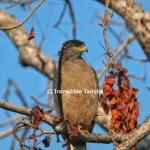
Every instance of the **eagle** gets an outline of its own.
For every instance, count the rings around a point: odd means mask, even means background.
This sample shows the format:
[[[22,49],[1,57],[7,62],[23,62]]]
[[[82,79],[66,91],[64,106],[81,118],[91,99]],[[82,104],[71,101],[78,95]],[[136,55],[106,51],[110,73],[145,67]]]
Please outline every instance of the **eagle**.
[[[82,53],[88,51],[87,47],[85,46],[84,42],[83,42],[79,40],[71,40],[64,42],[59,53],[58,69],[55,71],[54,82],[53,89],[54,87],[54,98],[55,106],[57,114],[61,116],[62,119],[66,121],[67,120],[72,125],[78,125],[80,126],[82,130],[86,130],[91,133],[92,129],[93,123],[94,118],[97,113],[98,103],[98,93],[96,92],[98,89],[98,80],[96,76],[96,73],[92,67],[88,65],[82,57]],[[86,143],[82,143],[78,141],[78,142],[74,143],[73,146],[75,150],[86,150]],[[70,149],[72,148],[67,148]]]

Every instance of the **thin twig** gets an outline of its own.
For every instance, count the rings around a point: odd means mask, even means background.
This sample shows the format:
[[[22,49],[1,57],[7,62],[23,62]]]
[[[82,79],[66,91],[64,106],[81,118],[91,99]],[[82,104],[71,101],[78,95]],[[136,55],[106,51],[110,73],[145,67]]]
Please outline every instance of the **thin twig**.
[[[107,27],[110,32],[111,34],[112,32],[112,34],[121,45],[123,42],[123,41],[118,33],[112,28],[110,27],[112,26],[107,25]]]
[[[23,27],[22,26],[18,28],[17,28],[14,30],[5,30],[5,32],[12,41],[17,50],[19,54],[19,61],[20,63],[23,67],[28,66],[35,68],[36,70],[45,75],[50,79],[51,79],[54,77],[53,70],[53,60],[49,57],[43,53],[39,51],[35,45],[31,40],[32,44],[32,45],[28,42],[29,34],[25,31]],[[19,24],[16,18],[15,18],[10,14],[2,10],[0,10],[0,26],[1,26],[5,27],[6,25],[10,27],[11,26],[15,26],[18,24]]]
[[[135,39],[135,36],[134,35],[130,35],[124,42],[121,47],[117,50],[116,51],[114,54],[114,59],[115,61],[115,57],[116,59],[118,55],[126,48],[129,43]],[[107,70],[108,71],[110,67],[111,67],[113,63],[113,59],[111,59],[110,62],[108,60],[106,67],[104,67],[104,68],[98,75],[99,80]]]
[[[11,86],[13,86],[15,89],[16,94],[19,98],[24,106],[28,106],[28,105],[21,91],[16,83],[11,79],[9,79],[7,83],[6,88],[4,94],[4,98],[7,102],[8,100],[8,98],[10,91]]]
[[[135,79],[144,81],[146,78],[145,76],[141,77],[133,74],[128,74],[129,79],[130,78],[134,78]]]
[[[107,18],[106,22],[107,20],[107,24],[117,25],[122,26],[126,25],[124,24],[126,23],[122,21],[112,20]],[[98,15],[99,18],[100,16],[100,22],[99,20],[95,22],[91,21],[89,22],[92,23],[101,24],[101,22],[103,19],[103,18],[99,12],[97,13]]]
[[[6,110],[14,112],[28,116],[32,115],[31,114],[31,109],[30,109],[26,107],[19,106],[5,102],[6,101],[1,101],[0,99],[0,108],[2,108]],[[44,122],[52,126],[54,125],[53,118],[52,117],[48,115],[44,115]]]
[[[13,128],[9,128],[11,129],[4,130],[3,132],[0,132],[0,139],[4,139],[3,138],[8,136],[12,134],[13,130]]]
[[[74,13],[72,5],[70,1],[71,0],[66,0],[67,3],[69,7],[71,20],[72,20],[72,25],[73,35],[73,39],[76,39],[76,22]]]
[[[21,115],[17,115],[15,116],[14,116],[10,118],[5,121],[0,123],[0,127],[5,126],[13,122],[26,118],[28,116]]]
[[[127,144],[127,146],[131,147],[137,143],[140,140],[147,136],[150,132],[150,117],[149,115],[141,125],[140,125],[134,130],[131,133],[123,135],[121,134],[116,133],[112,133],[114,137],[114,140],[118,142],[122,142],[126,144]],[[77,139],[84,142],[97,143],[112,143],[112,140],[109,134],[86,134],[82,133],[84,134],[80,135],[79,136]],[[1,108],[6,109],[10,111],[19,112],[17,113],[23,114],[29,116],[30,114],[30,109],[26,108],[24,108],[20,106],[13,105],[3,101],[0,101],[0,106]],[[24,126],[23,122],[20,123],[22,124],[17,124],[17,126],[13,129],[15,137],[19,139],[17,140],[20,140],[20,144],[23,145],[24,143],[19,138],[16,132],[19,128]],[[52,122],[50,121],[51,119],[52,118],[48,115],[44,115],[44,122],[49,124],[53,126]],[[58,129],[60,128],[59,133],[62,134],[63,134],[64,130],[62,126],[58,125],[57,124],[56,128],[54,129]],[[51,134],[49,133],[54,134],[58,132],[57,130],[53,131],[48,131],[42,130],[46,133]],[[31,122],[30,125],[28,124],[25,126],[31,126]],[[58,128],[57,126],[58,126],[61,126]],[[118,150],[117,148],[116,150]],[[126,148],[125,150],[127,150]]]
[[[36,10],[45,0],[40,0],[40,1],[36,6],[29,14],[21,23],[15,26],[11,27],[0,27],[1,30],[9,30],[17,28],[23,25],[31,16]]]
[[[107,0],[106,1],[106,8],[105,12],[102,23],[103,31],[103,36],[106,48],[107,52],[109,52],[109,46],[106,35],[106,27],[107,21],[107,17],[109,14],[109,9],[108,11],[109,7],[109,2],[111,1]]]
[[[5,8],[7,9],[11,8],[20,3],[21,1],[22,0],[17,0],[19,1],[16,1],[11,5]]]
[[[142,59],[131,56],[127,55],[128,56],[124,56],[129,59],[130,59],[144,63],[146,62],[150,62],[149,61],[148,59]]]
[[[65,13],[65,11],[67,7],[67,2],[65,2],[62,12],[57,22],[54,26],[54,27],[58,27],[58,24],[59,26]]]

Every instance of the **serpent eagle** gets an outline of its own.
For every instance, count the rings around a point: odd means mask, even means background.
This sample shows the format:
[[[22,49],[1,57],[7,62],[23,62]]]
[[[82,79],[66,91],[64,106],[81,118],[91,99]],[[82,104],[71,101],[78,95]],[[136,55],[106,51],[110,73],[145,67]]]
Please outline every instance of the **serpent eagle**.
[[[80,129],[91,131],[92,126],[94,118],[97,113],[98,101],[98,94],[95,92],[90,92],[91,90],[95,91],[98,90],[98,82],[95,71],[88,65],[82,57],[82,53],[87,51],[87,49],[83,41],[77,40],[70,40],[63,43],[63,44],[61,49],[59,53],[58,69],[55,73],[54,82],[53,89],[54,87],[54,98],[56,110],[59,116],[60,115],[64,120],[68,120],[70,124],[74,125],[78,125],[82,128]],[[74,144],[75,150],[86,150],[86,144],[77,142],[78,143]],[[75,92],[76,89],[76,94]]]

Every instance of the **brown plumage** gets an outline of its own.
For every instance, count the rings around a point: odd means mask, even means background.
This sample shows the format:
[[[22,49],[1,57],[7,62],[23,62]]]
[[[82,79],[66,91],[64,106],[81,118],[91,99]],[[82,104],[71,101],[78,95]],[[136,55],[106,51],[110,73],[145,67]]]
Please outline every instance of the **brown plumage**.
[[[57,112],[62,118],[64,115],[64,120],[68,120],[72,125],[80,125],[83,130],[87,130],[90,131],[92,127],[92,123],[94,118],[97,113],[98,98],[98,94],[97,93],[89,94],[85,92],[85,88],[87,90],[98,90],[98,80],[97,80],[95,71],[87,64],[81,56],[83,52],[87,50],[83,42],[82,42],[78,40],[71,40],[64,43],[60,52],[58,70],[58,74],[57,72],[55,77],[54,84],[54,89],[60,90],[67,91],[72,90],[81,90],[81,93],[75,93],[67,94],[69,93],[57,94],[55,93],[56,91],[54,90],[54,96],[56,109]],[[76,150],[81,150],[86,148],[76,148]],[[60,105],[64,106],[62,111],[60,106]],[[63,116],[62,115],[63,112]]]

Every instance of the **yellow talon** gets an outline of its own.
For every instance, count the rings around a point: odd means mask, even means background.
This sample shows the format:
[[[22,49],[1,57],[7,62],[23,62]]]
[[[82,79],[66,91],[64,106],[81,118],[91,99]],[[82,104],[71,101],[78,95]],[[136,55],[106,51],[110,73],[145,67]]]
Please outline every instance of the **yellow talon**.
[[[78,130],[81,135],[84,134],[89,134],[89,131],[87,130],[82,130],[82,126],[78,125],[77,128],[78,126]]]

